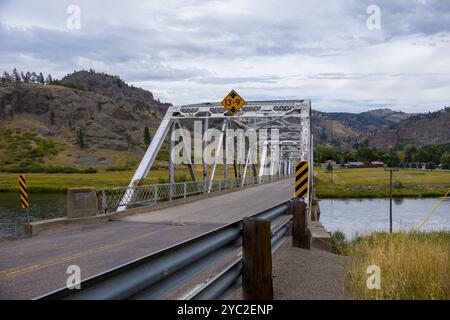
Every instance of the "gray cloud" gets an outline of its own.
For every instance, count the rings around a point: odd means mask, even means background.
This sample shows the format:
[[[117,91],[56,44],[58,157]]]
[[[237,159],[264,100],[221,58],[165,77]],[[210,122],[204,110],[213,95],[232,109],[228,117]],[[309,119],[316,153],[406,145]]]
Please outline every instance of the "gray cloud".
[[[288,0],[276,2],[267,0],[229,1],[171,0],[94,2],[85,0],[75,1],[46,1],[2,0],[0,4],[0,65],[5,69],[35,70],[53,74],[59,77],[75,69],[88,68],[119,75],[124,79],[151,90],[166,100],[178,103],[197,102],[204,99],[218,99],[232,87],[243,91],[248,99],[293,98],[313,98],[317,105],[324,108],[369,108],[374,104],[398,105],[406,109],[441,108],[443,101],[449,100],[450,60],[445,53],[450,49],[450,2],[433,0],[362,1],[354,0],[326,2]],[[82,26],[80,30],[71,31],[66,28],[67,6],[74,2],[81,7]],[[381,31],[371,31],[366,28],[367,7],[372,4],[380,5],[382,26]]]

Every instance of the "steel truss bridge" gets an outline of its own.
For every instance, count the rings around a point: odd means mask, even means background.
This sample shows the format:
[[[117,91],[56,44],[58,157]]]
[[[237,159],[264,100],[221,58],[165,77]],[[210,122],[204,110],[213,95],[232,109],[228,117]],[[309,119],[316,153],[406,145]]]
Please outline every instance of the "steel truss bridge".
[[[234,115],[230,115],[220,103],[206,103],[169,107],[123,197],[118,211],[122,211],[127,208],[126,204],[133,202],[136,188],[149,174],[162,145],[171,131],[184,128],[194,128],[194,121],[201,121],[204,134],[210,128],[220,129],[220,135],[215,152],[214,162],[209,174],[207,165],[203,160],[203,174],[200,180],[196,175],[192,158],[186,144],[183,152],[188,151],[187,164],[193,182],[201,181],[207,185],[205,191],[211,192],[216,176],[217,166],[223,166],[225,184],[229,179],[228,164],[224,158],[222,151],[227,130],[232,129],[242,129],[256,132],[267,129],[268,135],[267,140],[259,151],[260,157],[258,165],[252,158],[252,147],[248,147],[245,164],[242,174],[241,165],[234,164],[236,180],[241,178],[244,182],[247,175],[254,177],[261,181],[264,175],[273,175],[277,174],[288,175],[294,175],[296,161],[300,160],[312,163],[311,109],[311,100],[281,100],[279,101],[254,101],[248,102]],[[173,186],[175,182],[173,157],[169,156],[169,185]],[[174,142],[171,138],[169,152],[171,156],[174,146]],[[313,176],[313,166],[309,165],[309,177]],[[204,151],[206,147],[207,139],[203,138],[202,145]],[[276,128],[279,134],[274,138],[271,133]],[[307,201],[310,207],[312,197],[309,193]],[[309,190],[312,190],[312,179],[309,179]],[[183,143],[186,137],[182,137]]]

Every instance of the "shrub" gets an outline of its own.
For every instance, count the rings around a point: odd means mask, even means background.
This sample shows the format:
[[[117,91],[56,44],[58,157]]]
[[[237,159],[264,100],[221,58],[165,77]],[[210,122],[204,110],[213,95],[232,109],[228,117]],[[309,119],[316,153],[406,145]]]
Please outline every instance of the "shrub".
[[[343,255],[347,255],[348,248],[348,244],[346,240],[345,234],[341,231],[337,231],[331,234],[332,248],[332,252],[336,254]]]

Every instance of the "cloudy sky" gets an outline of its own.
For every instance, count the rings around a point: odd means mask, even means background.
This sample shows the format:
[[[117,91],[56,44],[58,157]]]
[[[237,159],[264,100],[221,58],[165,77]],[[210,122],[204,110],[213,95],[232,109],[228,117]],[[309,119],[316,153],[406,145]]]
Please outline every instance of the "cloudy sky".
[[[149,90],[163,101],[181,104],[221,100],[232,87],[248,100],[312,98],[314,108],[325,111],[343,111],[358,112],[385,106],[408,112],[420,112],[439,109],[450,104],[450,0],[336,0],[330,1],[270,0],[238,0],[234,1],[210,0],[91,1],[61,0],[0,0],[0,69],[10,71],[15,67],[24,71],[40,71],[61,77],[74,70],[89,69],[118,75],[126,81]],[[379,17],[376,8],[380,9]]]

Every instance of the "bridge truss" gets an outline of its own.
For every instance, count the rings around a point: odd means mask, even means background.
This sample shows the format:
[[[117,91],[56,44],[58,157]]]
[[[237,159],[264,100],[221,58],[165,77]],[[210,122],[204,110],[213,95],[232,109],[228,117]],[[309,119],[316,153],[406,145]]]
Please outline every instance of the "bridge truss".
[[[264,176],[282,175],[295,175],[295,161],[302,160],[312,163],[311,107],[311,102],[307,100],[285,100],[281,101],[255,101],[247,102],[235,115],[230,115],[220,103],[208,103],[169,107],[128,187],[127,191],[122,200],[118,211],[126,210],[126,204],[132,201],[135,188],[147,177],[166,138],[171,130],[186,128],[193,129],[195,121],[201,121],[203,133],[209,129],[215,128],[220,130],[220,137],[215,151],[214,160],[209,174],[207,164],[202,160],[203,171],[202,180],[204,187],[204,192],[210,192],[215,178],[218,166],[223,166],[224,182],[228,181],[229,177],[228,166],[233,165],[236,179],[244,179],[248,175],[261,182]],[[266,131],[268,135],[265,143],[258,146],[259,161],[252,161],[252,154],[250,146],[246,152],[245,164],[227,163],[224,148],[226,136],[229,129],[243,129],[252,132]],[[174,184],[174,164],[171,156],[175,141],[170,134],[169,161],[169,184]],[[198,181],[194,168],[197,159],[193,160],[189,149],[187,159],[187,163],[191,177],[194,182]],[[203,151],[206,147],[209,136],[205,135],[201,141]],[[309,191],[307,202],[310,208],[312,196]],[[313,166],[309,165],[309,177],[313,176]],[[312,179],[309,178],[309,190],[312,190]],[[183,153],[189,148],[186,144]],[[183,144],[186,137],[182,137]],[[276,130],[277,135],[273,134]]]

